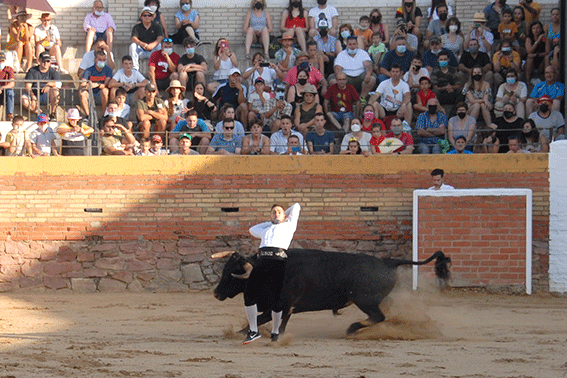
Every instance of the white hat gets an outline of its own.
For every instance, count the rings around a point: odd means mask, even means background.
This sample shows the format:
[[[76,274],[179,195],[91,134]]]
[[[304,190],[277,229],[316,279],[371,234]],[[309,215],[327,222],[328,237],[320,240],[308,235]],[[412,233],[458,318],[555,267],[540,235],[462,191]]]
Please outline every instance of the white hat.
[[[241,75],[241,70],[240,72],[239,68],[235,68],[237,67],[233,68],[229,71],[229,76],[233,75],[235,73],[239,73],[237,74]]]
[[[146,12],[151,14],[152,16],[154,13],[150,7],[148,6],[144,6],[140,14],[146,13]]]

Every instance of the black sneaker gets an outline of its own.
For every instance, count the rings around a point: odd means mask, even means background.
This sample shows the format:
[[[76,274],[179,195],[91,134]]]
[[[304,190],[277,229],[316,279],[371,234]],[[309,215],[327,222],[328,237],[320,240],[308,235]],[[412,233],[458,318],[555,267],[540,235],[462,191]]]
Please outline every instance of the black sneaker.
[[[271,341],[273,342],[277,342],[279,339],[279,334],[277,333],[271,333]]]
[[[249,331],[247,335],[247,336],[243,342],[243,344],[248,344],[260,338],[261,336],[259,332]]]

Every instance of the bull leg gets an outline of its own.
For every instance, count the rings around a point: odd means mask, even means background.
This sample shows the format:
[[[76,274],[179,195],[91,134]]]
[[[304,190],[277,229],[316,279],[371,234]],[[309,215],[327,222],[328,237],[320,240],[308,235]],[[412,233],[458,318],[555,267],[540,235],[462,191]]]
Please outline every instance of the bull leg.
[[[379,307],[380,303],[383,298],[366,298],[362,301],[354,301],[355,305],[362,311],[368,315],[368,319],[361,322],[356,322],[350,325],[347,330],[347,334],[351,334],[361,329],[381,322],[385,320],[385,317]]]
[[[291,309],[284,309],[280,327],[279,328],[279,333],[282,334],[284,333],[288,322],[291,316]]]

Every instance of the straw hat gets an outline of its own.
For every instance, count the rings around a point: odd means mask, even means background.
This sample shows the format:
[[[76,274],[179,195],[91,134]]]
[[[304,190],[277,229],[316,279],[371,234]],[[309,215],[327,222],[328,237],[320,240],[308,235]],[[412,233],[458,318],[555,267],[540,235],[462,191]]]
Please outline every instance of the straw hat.
[[[475,22],[486,22],[486,19],[483,13],[481,12],[476,12],[472,21]]]
[[[20,16],[26,16],[26,19],[29,19],[32,15],[27,13],[25,10],[20,10],[22,11],[18,11],[14,16],[14,18],[18,18]]]
[[[185,92],[186,88],[187,87],[182,86],[179,80],[172,80],[166,90],[167,93],[170,93],[170,90],[173,88],[180,88],[182,92]]]

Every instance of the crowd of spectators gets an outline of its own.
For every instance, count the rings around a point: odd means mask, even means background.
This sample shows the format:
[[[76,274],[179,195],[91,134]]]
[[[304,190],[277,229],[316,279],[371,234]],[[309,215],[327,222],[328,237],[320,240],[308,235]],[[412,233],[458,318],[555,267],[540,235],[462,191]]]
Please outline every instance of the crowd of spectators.
[[[513,8],[503,0],[496,0],[469,19],[459,20],[445,0],[433,0],[426,12],[418,7],[415,0],[402,0],[393,20],[384,20],[379,8],[360,16],[357,26],[342,22],[338,9],[321,0],[312,9],[304,9],[302,0],[291,0],[281,15],[279,49],[270,57],[271,36],[276,33],[266,0],[252,0],[243,22],[245,62],[239,62],[228,38],[217,39],[210,62],[196,51],[202,43],[198,32],[202,21],[191,0],[181,0],[174,16],[160,13],[160,0],[145,0],[138,22],[132,27],[129,54],[120,58],[121,68],[117,69],[112,52],[116,25],[101,1],[96,0],[83,25],[86,35],[84,56],[77,74],[82,80],[77,107],[69,109],[66,123],[53,130],[43,124],[54,118],[60,95],[61,37],[49,13],[44,13],[37,28],[28,24],[29,15],[24,9],[14,13],[7,48],[17,55],[12,68],[5,64],[7,55],[0,53],[0,95],[14,128],[0,145],[11,155],[80,154],[78,146],[93,135],[99,136],[103,154],[154,155],[166,154],[345,154],[402,154],[547,152],[551,141],[565,138],[565,120],[560,111],[565,86],[557,79],[561,41],[559,8],[552,8],[549,25],[540,21],[542,7],[534,0],[522,0]],[[13,81],[15,72],[26,71],[26,81],[21,106],[39,117],[34,135],[20,132],[23,117],[14,115]],[[100,106],[102,119],[94,129],[82,124],[90,115],[89,101]],[[167,30],[166,17],[175,19],[175,30]],[[60,134],[62,149],[55,148],[53,136]],[[147,77],[140,72],[140,64],[148,64]],[[182,56],[174,52],[174,44],[183,46]],[[253,46],[260,46],[263,51],[252,54]],[[206,75],[210,66],[215,70],[211,78]]]

